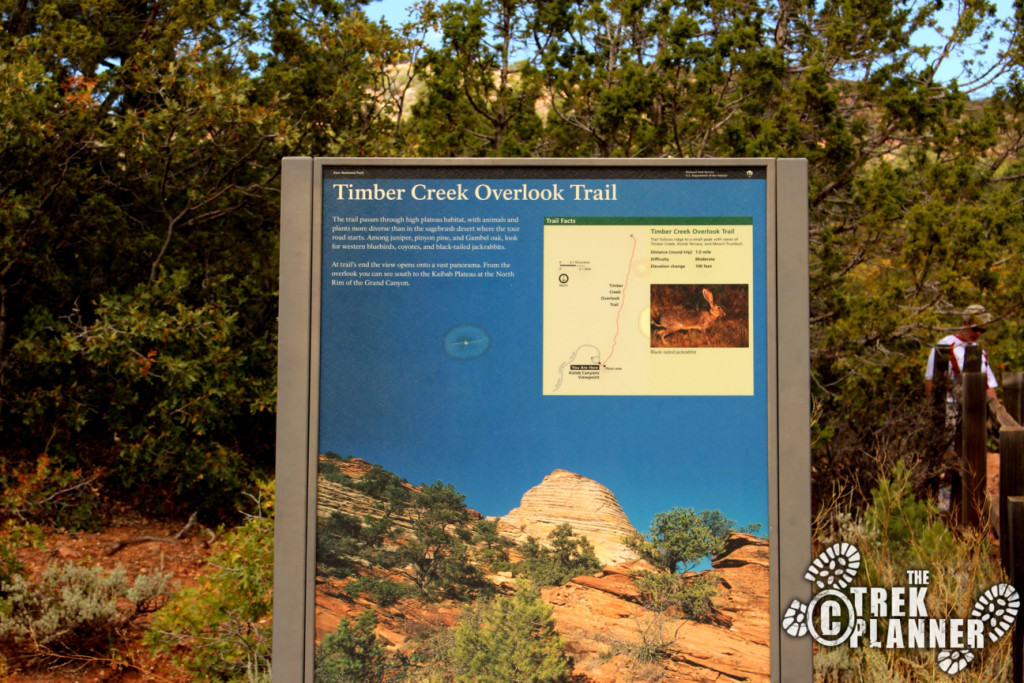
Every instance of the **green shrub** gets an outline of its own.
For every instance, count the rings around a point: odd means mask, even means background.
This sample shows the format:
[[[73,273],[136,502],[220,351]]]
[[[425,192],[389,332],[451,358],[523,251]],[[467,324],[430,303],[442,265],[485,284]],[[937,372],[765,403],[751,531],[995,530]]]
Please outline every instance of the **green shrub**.
[[[546,683],[566,680],[572,670],[563,652],[563,644],[551,618],[553,608],[542,601],[537,589],[527,586],[519,589],[512,597],[499,597],[488,603],[466,608],[456,629],[452,661],[456,672],[456,680],[483,683]]]
[[[206,561],[215,570],[197,585],[177,592],[166,605],[155,614],[145,640],[156,653],[171,653],[175,661],[193,673],[197,680],[212,681],[250,680],[268,675],[270,663],[272,592],[273,584],[273,504],[272,483],[262,485],[257,515],[223,535],[218,552]]]
[[[335,632],[328,634],[316,648],[314,656],[314,682],[319,683],[377,683],[384,680],[393,665],[381,640],[376,637],[374,630],[377,623],[376,615],[370,609],[360,615],[354,623],[343,619]]]
[[[930,578],[926,603],[929,617],[940,619],[968,617],[975,599],[991,586],[1004,581],[998,558],[984,530],[965,528],[949,529],[933,501],[916,498],[908,469],[899,464],[878,476],[870,505],[858,516],[847,510],[832,510],[829,515],[816,521],[815,545],[821,549],[842,540],[859,548],[864,572],[855,579],[855,584],[884,587],[906,585],[908,569],[928,569]],[[912,683],[953,680],[939,669],[934,650],[881,650],[869,648],[852,649],[844,645],[836,648],[819,648],[815,656],[816,681],[829,683],[854,680],[870,683]],[[962,673],[962,680],[996,681],[1010,680],[1012,639],[1005,637],[996,642],[987,644],[982,655]]]
[[[523,559],[512,568],[515,576],[528,579],[539,586],[547,586],[560,585],[562,572],[555,566],[549,550],[538,542],[534,537],[528,536],[526,541],[518,547]]]
[[[410,666],[403,671],[404,680],[426,683],[449,683],[467,681],[475,683],[551,683],[571,680],[571,664],[564,654],[563,643],[555,629],[551,616],[553,608],[542,600],[538,589],[528,581],[523,581],[515,595],[480,601],[463,609],[457,624],[453,627],[438,625],[426,629],[415,638],[416,646],[409,659]]]
[[[550,532],[548,538],[548,546],[544,546],[531,537],[519,548],[524,559],[515,567],[516,576],[526,577],[539,586],[562,585],[577,576],[592,574],[600,570],[602,566],[595,553],[592,545],[586,537],[576,535],[569,524],[563,523]]]
[[[351,486],[357,490],[375,499],[385,503],[385,511],[392,514],[403,511],[413,497],[413,493],[407,486],[406,480],[385,469],[378,465],[373,465],[368,472],[357,481],[353,482]]]
[[[47,452],[60,454],[62,462],[103,466],[109,489],[151,510],[169,513],[200,508],[222,511],[236,507],[252,483],[260,458],[270,459],[273,441],[269,438],[276,387],[271,369],[274,352],[272,334],[248,329],[250,306],[262,304],[266,293],[254,291],[249,280],[178,269],[127,290],[109,291],[90,303],[88,314],[80,311],[58,321],[44,310],[12,349],[12,355],[39,373],[39,389],[19,397],[26,426],[52,425],[52,445],[47,441]]]
[[[390,606],[404,598],[417,593],[416,589],[412,586],[387,579],[381,579],[365,576],[349,582],[345,587],[345,591],[352,597],[356,597],[365,592],[372,596],[374,602],[381,606]]]
[[[8,472],[4,469],[0,470],[0,514],[14,516],[22,520],[28,520],[74,531],[92,531],[98,528],[104,518],[97,485],[102,473],[99,469],[87,475],[79,468],[70,469],[61,465],[45,453],[36,459],[33,467],[25,471]]]
[[[442,597],[460,599],[490,591],[491,587],[483,578],[482,572],[472,564],[468,543],[472,540],[471,515],[465,504],[464,495],[456,491],[453,485],[438,481],[429,485],[422,485],[411,499],[406,510],[412,521],[412,534],[391,555],[388,561],[392,566],[404,568],[403,572],[420,590],[425,599],[434,600]]]
[[[334,460],[341,460],[340,456],[331,452],[324,454],[328,456],[328,460],[319,462],[318,475],[328,481],[346,486],[353,486],[354,480],[346,474],[342,472]]]
[[[317,523],[317,560],[319,571],[340,578],[352,576],[364,562],[388,569],[394,569],[412,582],[425,599],[434,600],[442,597],[457,598],[481,594],[491,588],[475,565],[469,545],[474,536],[471,515],[461,494],[451,485],[440,482],[411,489],[404,480],[378,466],[373,466],[362,478],[346,485],[375,499],[376,509],[360,518],[337,510]],[[411,531],[396,530],[394,520],[400,514],[411,521]],[[396,544],[385,543],[400,534],[403,540]]]
[[[356,560],[364,560],[389,569],[401,561],[396,551],[383,548],[385,541],[394,534],[394,517],[402,513],[414,498],[413,491],[404,485],[404,480],[376,465],[358,481],[341,472],[334,461],[321,462],[320,475],[329,480],[373,498],[377,502],[374,513],[358,517],[336,510],[317,522],[317,543],[316,554],[319,572],[342,579],[354,575],[360,563]]]
[[[642,600],[645,607],[656,612],[677,612],[683,616],[696,621],[705,621],[712,610],[712,598],[719,593],[718,587],[719,581],[715,576],[707,574],[688,577],[673,573],[647,572],[638,572],[635,576],[636,585],[641,589]]]
[[[52,657],[104,653],[112,647],[117,631],[139,614],[152,611],[167,592],[169,576],[160,574],[140,574],[131,585],[127,580],[125,570],[120,565],[108,573],[99,567],[87,568],[69,564],[47,567],[36,583],[20,575],[14,576],[7,588],[7,594],[0,604],[0,649],[19,649],[29,657],[43,656]],[[128,603],[127,608],[118,603],[123,600]]]
[[[478,561],[493,572],[511,570],[511,565],[509,555],[509,550],[516,545],[513,541],[500,535],[497,529],[497,520],[485,520],[478,520],[474,526],[474,534],[472,540],[476,547],[475,555]]]
[[[327,518],[318,520],[317,529],[316,560],[321,573],[339,578],[350,576],[356,571],[358,564],[351,558],[378,559],[376,550],[383,541],[385,535],[391,526],[391,521],[369,517],[363,519],[335,510]],[[377,563],[386,565],[386,561]]]
[[[937,508],[931,501],[917,499],[913,492],[912,474],[902,461],[898,461],[888,477],[881,477],[876,487],[871,489],[872,502],[864,511],[864,522],[870,532],[885,545],[886,555],[894,562],[903,563],[909,568],[929,567],[942,562],[943,558],[953,553],[956,540],[954,535],[942,520]],[[869,579],[877,580],[874,563],[868,562]]]
[[[24,576],[25,572],[24,564],[18,559],[16,552],[17,548],[38,547],[43,534],[37,525],[20,522],[14,519],[6,519],[0,527],[0,598],[5,597],[9,588],[10,582],[17,576]]]

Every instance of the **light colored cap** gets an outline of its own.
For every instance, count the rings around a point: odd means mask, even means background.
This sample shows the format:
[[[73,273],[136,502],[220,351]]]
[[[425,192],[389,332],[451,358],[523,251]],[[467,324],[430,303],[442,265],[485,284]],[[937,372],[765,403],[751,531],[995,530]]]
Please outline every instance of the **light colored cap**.
[[[972,327],[983,327],[987,325],[991,322],[992,318],[991,314],[989,314],[984,306],[978,304],[974,304],[967,307],[963,313],[963,319],[966,325]]]

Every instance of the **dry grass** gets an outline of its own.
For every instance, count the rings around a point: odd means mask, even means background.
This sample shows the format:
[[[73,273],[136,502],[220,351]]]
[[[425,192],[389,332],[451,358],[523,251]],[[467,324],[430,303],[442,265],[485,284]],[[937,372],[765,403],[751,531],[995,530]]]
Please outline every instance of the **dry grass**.
[[[907,570],[928,569],[931,576],[927,600],[928,615],[933,618],[966,618],[978,596],[993,585],[1007,581],[999,565],[998,552],[984,533],[974,529],[951,529],[932,501],[917,500],[912,493],[911,471],[898,465],[894,470],[879,476],[880,485],[871,491],[872,504],[861,514],[855,516],[835,502],[820,513],[816,522],[815,545],[819,550],[837,541],[851,543],[860,550],[863,564],[853,584],[888,587],[908,585]],[[994,644],[987,641],[984,649],[976,652],[977,657],[961,674],[950,676],[939,668],[934,650],[898,650],[840,647],[818,647],[815,656],[815,682],[838,683],[845,681],[915,683],[934,681],[1003,681],[1011,678],[1011,638],[1008,634]]]

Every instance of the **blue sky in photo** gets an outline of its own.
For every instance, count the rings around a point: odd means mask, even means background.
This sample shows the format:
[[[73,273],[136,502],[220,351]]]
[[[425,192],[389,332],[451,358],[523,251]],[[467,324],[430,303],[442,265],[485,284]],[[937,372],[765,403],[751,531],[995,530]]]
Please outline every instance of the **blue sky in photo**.
[[[492,209],[494,214],[519,216],[520,238],[498,257],[512,264],[515,278],[457,280],[434,278],[415,279],[410,287],[330,287],[329,264],[339,258],[325,230],[321,349],[319,451],[357,457],[380,465],[415,484],[441,481],[455,485],[470,507],[486,515],[504,515],[519,504],[523,494],[555,469],[568,470],[595,480],[611,489],[635,527],[645,532],[656,514],[677,507],[719,510],[740,525],[758,523],[768,533],[767,356],[765,338],[766,180],[617,180],[619,203],[521,202]],[[753,216],[755,245],[752,299],[755,392],[750,396],[545,396],[542,384],[543,244],[544,216]],[[335,202],[325,193],[325,226],[333,215],[488,215],[492,210],[477,203]],[[445,353],[443,342],[447,331],[466,323],[487,330],[492,347],[480,357],[460,361]],[[467,187],[483,181],[496,188],[522,186],[523,180],[475,180],[461,181]],[[365,180],[356,182],[408,188],[415,180]],[[401,259],[393,252],[354,252],[376,261]],[[432,186],[455,187],[460,180],[430,180]],[[473,252],[472,260],[493,259],[479,252]]]

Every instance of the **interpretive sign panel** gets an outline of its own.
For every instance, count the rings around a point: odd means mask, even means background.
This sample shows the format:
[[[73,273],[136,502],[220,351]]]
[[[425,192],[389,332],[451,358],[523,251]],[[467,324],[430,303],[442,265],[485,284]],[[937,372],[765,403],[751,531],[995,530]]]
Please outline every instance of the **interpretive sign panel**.
[[[425,630],[456,630],[460,611],[474,599],[498,600],[527,584],[554,583],[540,592],[579,669],[605,666],[578,653],[601,650],[602,632],[640,647],[655,606],[622,595],[622,618],[605,624],[587,610],[585,596],[565,597],[614,575],[641,582],[637,569],[665,574],[689,568],[715,575],[717,619],[693,614],[661,626],[667,676],[698,676],[701,665],[750,680],[810,680],[809,647],[779,632],[779,608],[807,592],[801,578],[810,558],[808,441],[806,164],[801,160],[415,160],[286,158],[283,169],[280,374],[274,652],[274,680],[313,680],[338,666],[331,634],[374,622],[384,647],[439,668],[458,660],[458,641],[449,657],[429,661]],[[588,557],[588,581],[539,580],[537,562],[559,563],[549,548],[567,540]],[[720,543],[711,550],[666,554],[664,530],[682,522],[704,529]],[[628,656],[613,664],[624,681],[631,675]],[[685,621],[688,640],[667,635]],[[568,625],[592,622],[593,634]],[[401,619],[389,606],[401,600]]]

